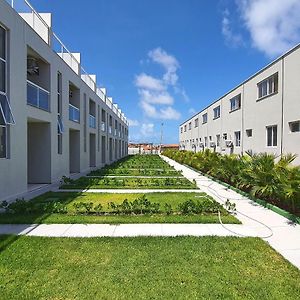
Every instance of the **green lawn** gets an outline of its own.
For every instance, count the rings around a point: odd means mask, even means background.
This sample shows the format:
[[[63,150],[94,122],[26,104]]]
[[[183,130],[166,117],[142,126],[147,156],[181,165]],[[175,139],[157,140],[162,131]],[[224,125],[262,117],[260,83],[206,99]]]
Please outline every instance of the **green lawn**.
[[[153,193],[145,194],[145,197],[152,203],[159,203],[161,212],[162,213],[138,215],[112,214],[112,210],[108,205],[111,201],[119,205],[126,199],[131,202],[143,196],[143,194],[138,194],[86,193],[62,192],[48,192],[28,202],[24,202],[22,206],[18,208],[20,212],[13,213],[4,213],[0,214],[0,223],[5,224],[16,223],[20,224],[39,223],[108,223],[112,224],[121,223],[218,223],[219,221],[217,212],[212,212],[208,210],[200,214],[179,214],[178,209],[178,205],[188,200],[199,201],[203,202],[208,200],[217,205],[213,199],[204,193]],[[93,207],[99,204],[103,205],[103,211],[106,215],[102,214],[98,215],[93,214],[93,209],[90,214],[81,214],[77,212],[74,203],[93,203]],[[65,206],[67,213],[50,213],[42,210],[39,204],[46,204],[54,202],[59,203]],[[235,217],[231,215],[224,209],[218,206],[221,212],[223,223],[240,223]],[[167,215],[165,211],[165,204],[170,204],[174,213]],[[30,211],[26,212],[29,207]]]
[[[181,178],[124,178],[120,177],[116,178],[108,178],[106,177],[102,178],[82,177],[67,184],[64,184],[59,188],[64,189],[198,189],[195,183],[191,182],[187,179],[183,177]]]
[[[277,299],[292,300],[299,299],[300,291],[300,272],[285,260],[263,241],[257,238],[207,237],[198,238],[188,237],[166,238],[74,238],[51,238],[0,236],[0,298],[4,300],[23,299],[157,299]]]

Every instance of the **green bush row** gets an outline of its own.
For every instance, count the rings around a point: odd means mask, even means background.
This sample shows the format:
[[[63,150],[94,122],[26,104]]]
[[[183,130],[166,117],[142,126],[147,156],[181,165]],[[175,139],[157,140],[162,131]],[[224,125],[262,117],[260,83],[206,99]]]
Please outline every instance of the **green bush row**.
[[[190,151],[177,151],[167,150],[162,154],[176,161],[190,166],[200,171],[248,193],[252,196],[259,198],[276,205],[293,213],[300,215],[300,167],[291,164],[297,156],[289,154],[280,157],[276,157],[272,154],[262,153],[256,154],[248,152],[244,155],[224,155],[207,150],[195,153]]]

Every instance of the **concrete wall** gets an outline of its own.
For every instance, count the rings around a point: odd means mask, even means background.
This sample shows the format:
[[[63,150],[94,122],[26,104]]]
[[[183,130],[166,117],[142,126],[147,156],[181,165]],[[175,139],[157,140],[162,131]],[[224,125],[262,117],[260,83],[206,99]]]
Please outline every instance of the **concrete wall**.
[[[28,183],[49,182],[56,182],[64,175],[69,176],[70,172],[84,172],[90,170],[90,153],[96,153],[95,167],[101,167],[114,161],[114,154],[109,161],[108,145],[106,141],[106,147],[102,147],[103,137],[107,142],[109,138],[124,142],[124,157],[127,153],[128,135],[114,135],[114,130],[109,134],[107,123],[104,131],[100,128],[101,122],[97,113],[95,115],[97,124],[96,129],[89,127],[89,98],[100,111],[105,110],[105,114],[112,116],[113,125],[115,121],[128,131],[128,126],[109,106],[106,95],[99,97],[64,60],[50,48],[48,44],[10,7],[6,1],[0,1],[0,24],[8,30],[8,61],[7,86],[8,96],[16,124],[8,126],[9,136],[8,157],[0,160],[0,200],[24,193],[28,190]],[[33,53],[41,59],[42,76],[47,76],[41,80],[48,84],[44,87],[50,92],[50,111],[45,111],[27,104],[27,55]],[[47,144],[50,154],[45,166],[47,175],[41,177],[33,176],[35,167],[30,169],[36,149],[31,135],[36,131],[44,130],[44,123],[48,123],[47,136]],[[61,99],[62,97],[61,114],[64,125],[64,131],[62,135],[62,154],[58,154],[57,117],[57,72],[62,73]],[[80,113],[80,123],[69,120],[69,86],[70,82],[78,88],[77,103]],[[91,134],[95,135],[95,140],[99,142],[99,152],[97,143],[90,143],[89,138]],[[75,140],[79,141],[79,145],[75,147],[76,151],[71,147]],[[75,161],[73,170],[70,170],[70,159]],[[34,126],[40,126],[38,130],[31,130]],[[84,107],[84,95],[86,95],[86,107]],[[33,119],[37,124],[29,124]],[[102,155],[105,156],[105,162],[102,162]],[[44,164],[40,164],[39,168],[44,168]],[[96,148],[91,150],[90,145]],[[35,82],[41,79],[37,77]],[[28,139],[32,142],[28,145]],[[72,132],[77,129],[77,133]],[[28,173],[32,174],[28,178]]]
[[[181,149],[196,151],[204,150],[197,143],[197,139],[204,141],[205,137],[211,137],[216,143],[216,136],[226,133],[228,140],[232,140],[234,144],[233,148],[227,148],[223,139],[219,147],[211,148],[208,144],[208,148],[223,153],[232,153],[241,154],[246,151],[251,150],[256,153],[261,152],[273,153],[277,156],[287,153],[291,153],[299,155],[294,164],[300,164],[300,132],[291,132],[289,122],[300,121],[300,46],[298,46],[279,58],[213,103],[209,106],[180,125],[179,130],[179,138]],[[278,74],[278,91],[273,94],[258,100],[258,83],[276,73]],[[277,125],[277,146],[267,146],[267,127]],[[241,93],[241,108],[233,111],[230,110],[230,100]],[[221,106],[221,117],[215,120],[213,118],[213,109],[219,105]],[[235,131],[241,131],[241,143],[239,147],[235,145]],[[208,122],[202,125],[202,114],[208,113]],[[195,129],[193,125],[196,118],[199,118],[199,127]],[[245,131],[251,129],[252,131],[252,137],[248,136]],[[192,121],[192,129],[187,128]],[[183,131],[186,124],[187,132]]]

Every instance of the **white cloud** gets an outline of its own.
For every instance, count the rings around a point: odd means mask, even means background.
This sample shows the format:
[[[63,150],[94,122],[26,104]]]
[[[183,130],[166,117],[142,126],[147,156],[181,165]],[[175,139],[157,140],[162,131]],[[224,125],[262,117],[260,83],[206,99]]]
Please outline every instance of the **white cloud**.
[[[162,92],[154,92],[149,90],[143,89],[142,89],[138,91],[141,101],[154,104],[170,105],[173,104],[174,100],[172,96],[167,92],[166,91]]]
[[[235,33],[233,31],[231,22],[230,17],[230,13],[228,9],[227,9],[223,12],[222,29],[222,33],[224,37],[227,44],[228,45],[234,47],[235,47],[239,46],[243,44],[243,40],[241,34]]]
[[[150,90],[161,91],[165,89],[165,87],[163,83],[160,79],[155,78],[144,73],[139,74],[141,75],[136,76],[135,81],[135,85],[139,88],[148,89]]]
[[[151,118],[169,120],[176,120],[180,118],[180,113],[172,107],[175,101],[172,92],[176,94],[180,94],[185,101],[189,101],[188,97],[183,87],[179,86],[177,71],[179,67],[179,63],[175,57],[159,47],[148,52],[148,59],[147,63],[156,63],[163,67],[164,72],[161,78],[156,78],[145,73],[142,73],[136,76],[134,83],[138,89],[138,93],[140,97],[140,101],[139,104],[145,116]]]
[[[153,136],[154,132],[154,124],[152,123],[143,123],[141,127],[141,128],[140,132],[142,136],[146,137]]]
[[[241,0],[236,2],[240,11],[246,27],[249,31],[251,36],[253,46],[271,57],[281,54],[299,42],[300,38],[300,0]]]
[[[149,51],[148,55],[152,60],[154,62],[159,64],[165,68],[166,72],[163,76],[163,80],[167,83],[166,84],[172,85],[176,85],[176,84],[178,80],[177,69],[179,68],[179,64],[177,60],[174,56],[169,54],[165,51],[159,47],[155,49],[150,51]]]
[[[129,123],[129,126],[134,127],[140,126],[138,125],[140,124],[138,120],[128,119],[127,119]]]
[[[181,116],[181,114],[173,108],[169,106],[168,107],[160,109],[160,117],[161,119],[170,120],[178,120]]]
[[[181,114],[176,110],[170,106],[159,108],[161,109],[158,109],[153,105],[143,101],[141,101],[140,104],[146,116],[151,118],[169,120],[178,120],[181,116]]]

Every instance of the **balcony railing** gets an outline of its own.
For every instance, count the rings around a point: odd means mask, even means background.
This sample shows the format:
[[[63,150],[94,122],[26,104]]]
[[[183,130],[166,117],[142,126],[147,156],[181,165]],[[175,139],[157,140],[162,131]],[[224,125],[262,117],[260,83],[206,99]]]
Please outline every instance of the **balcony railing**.
[[[34,83],[28,80],[27,81],[27,104],[48,111],[50,111],[50,92],[40,87]]]
[[[92,115],[89,115],[89,127],[92,128],[96,128],[96,117]]]
[[[105,132],[106,130],[106,123],[102,121],[101,124],[101,131]]]
[[[79,123],[80,121],[80,112],[79,108],[78,108],[75,106],[71,104],[69,104],[69,120]]]
[[[52,50],[72,68],[76,74],[80,76],[83,81],[101,98],[101,100],[107,104],[109,108],[113,110],[122,120],[122,121],[128,125],[128,122],[123,114],[112,101],[112,99],[106,96],[106,92],[101,89],[97,86],[95,78],[87,73],[80,62],[80,56],[76,53],[72,53],[53,31],[46,14],[37,12],[29,2],[28,0],[6,0],[14,9],[36,32],[49,46]],[[45,90],[40,90],[40,104],[36,98],[29,98],[28,104],[44,109],[49,110],[49,92]],[[28,92],[33,93],[32,86]]]

